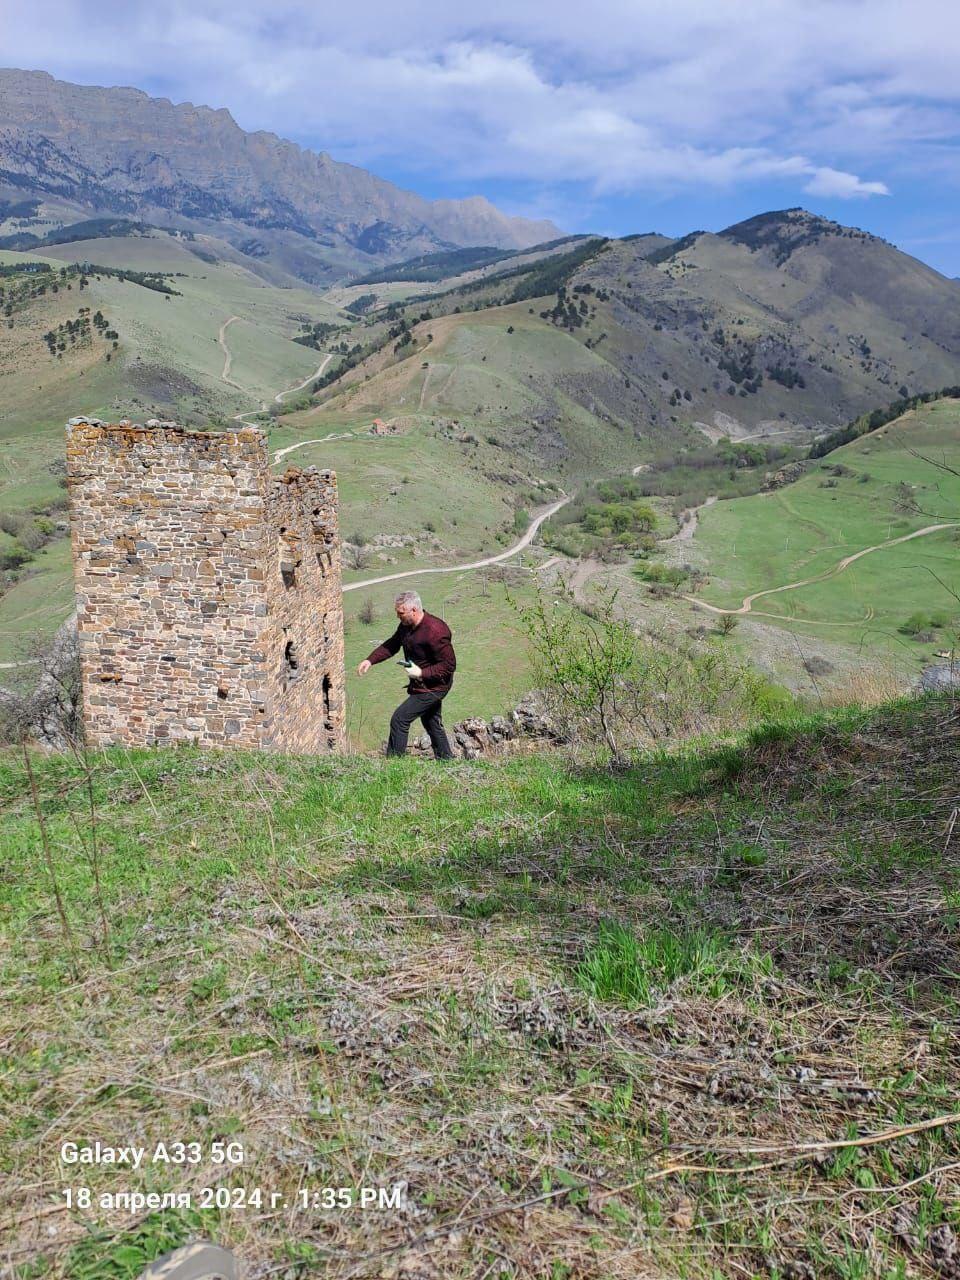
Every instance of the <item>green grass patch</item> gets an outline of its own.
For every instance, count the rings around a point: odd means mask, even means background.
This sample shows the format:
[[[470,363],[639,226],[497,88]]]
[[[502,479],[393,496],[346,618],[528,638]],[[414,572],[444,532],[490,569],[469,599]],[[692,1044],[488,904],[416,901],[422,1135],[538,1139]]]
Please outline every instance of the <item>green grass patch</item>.
[[[743,958],[731,950],[729,936],[702,928],[679,931],[663,928],[649,928],[640,934],[616,922],[601,923],[597,942],[586,954],[576,969],[577,983],[600,1000],[621,1002],[630,1007],[647,1007],[678,980],[685,979],[690,988],[715,999],[727,994],[746,968]]]

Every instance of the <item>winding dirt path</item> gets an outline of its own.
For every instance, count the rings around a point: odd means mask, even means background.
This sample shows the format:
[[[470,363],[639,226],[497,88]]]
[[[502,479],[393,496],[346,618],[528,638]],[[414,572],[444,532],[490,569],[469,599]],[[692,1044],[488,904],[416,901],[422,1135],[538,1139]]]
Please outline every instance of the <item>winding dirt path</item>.
[[[585,588],[590,579],[600,570],[602,566],[600,561],[592,557],[578,559],[574,571],[568,580],[567,585],[576,603],[581,605],[588,604]]]
[[[312,444],[320,444],[335,440],[351,438],[358,434],[351,431],[339,433],[332,433],[322,438],[302,441],[275,451],[273,457],[274,464],[294,451]]]
[[[226,332],[230,325],[240,320],[240,316],[232,315],[219,327],[218,342],[224,354],[224,365],[221,375],[221,379],[239,390],[245,390],[230,378],[232,362],[232,355],[226,342]]]
[[[221,379],[244,394],[253,395],[248,389],[242,387],[231,378],[232,355],[226,340],[226,332],[230,325],[244,318],[232,314],[220,327],[217,340],[224,353],[224,363]],[[332,353],[326,353],[316,371],[310,374],[295,386],[284,389],[274,395],[274,403],[281,404],[286,397],[303,389],[314,379],[321,376],[332,357]],[[262,400],[258,409],[243,412],[233,415],[232,420],[244,423],[249,418],[265,411],[268,406]]]
[[[536,514],[527,531],[519,541],[506,551],[477,561],[442,567],[433,567],[403,571],[343,585],[343,593],[405,578],[427,574],[441,574],[474,570],[503,562],[524,549],[532,542],[542,524],[567,503],[571,500],[572,495],[566,495],[561,499],[549,505]]]
[[[959,522],[945,522],[924,527],[911,533],[870,546],[843,558],[833,567],[820,574],[795,582],[759,591],[745,597],[740,607],[731,609],[712,605],[694,596],[684,595],[682,598],[715,614],[724,615],[734,614],[743,615],[752,612],[752,606],[754,601],[763,597],[793,590],[828,579],[844,571],[847,567],[868,554],[904,543],[909,541],[941,530],[960,527]],[[804,619],[789,619],[803,623]]]
[[[305,378],[295,386],[278,392],[274,397],[276,403],[281,404],[286,397],[295,393],[301,390],[317,377],[321,376],[332,357],[332,353],[327,353],[316,370]]]
[[[663,540],[663,544],[693,541],[698,525],[699,512],[704,509],[718,502],[718,495],[713,495],[706,498],[704,502],[690,509],[687,518],[676,533]]]

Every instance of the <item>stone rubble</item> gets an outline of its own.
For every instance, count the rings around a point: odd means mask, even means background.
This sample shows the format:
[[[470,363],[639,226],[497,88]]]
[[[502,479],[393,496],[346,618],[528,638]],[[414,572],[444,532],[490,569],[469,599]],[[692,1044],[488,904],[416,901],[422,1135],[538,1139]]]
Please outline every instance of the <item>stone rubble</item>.
[[[525,695],[508,717],[496,716],[487,721],[479,717],[469,717],[446,729],[454,754],[460,758],[474,759],[515,749],[524,741],[559,745],[569,740],[546,709],[542,695],[535,691]],[[428,735],[423,734],[410,741],[413,754],[432,756],[432,749]]]

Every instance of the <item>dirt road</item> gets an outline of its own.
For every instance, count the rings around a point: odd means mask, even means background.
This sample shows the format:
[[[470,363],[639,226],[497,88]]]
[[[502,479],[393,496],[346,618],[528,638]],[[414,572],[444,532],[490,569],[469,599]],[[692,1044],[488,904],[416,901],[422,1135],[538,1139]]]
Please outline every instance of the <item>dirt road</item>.
[[[751,612],[754,601],[763,597],[797,589],[832,577],[843,571],[851,564],[871,553],[907,542],[919,537],[950,528],[960,528],[958,522],[946,522],[928,526],[905,535],[870,546],[843,558],[829,570],[806,579],[752,593],[744,598],[740,607],[732,609],[723,608],[709,604],[695,596],[685,595],[682,598],[716,614],[734,614],[743,615]]]
[[[218,336],[218,342],[224,353],[224,364],[221,376],[222,380],[239,390],[243,390],[230,376],[232,361],[232,356],[226,341],[226,331],[230,325],[240,320],[240,316],[232,315],[221,325]]]
[[[519,541],[506,551],[477,561],[444,567],[437,567],[409,570],[343,585],[343,593],[405,578],[427,574],[441,574],[473,570],[503,562],[515,555],[530,545],[543,522],[571,500],[571,495],[567,495],[558,501],[542,509],[536,514],[527,531]]]
[[[232,366],[232,354],[226,341],[226,332],[230,325],[243,318],[233,314],[221,325],[218,336],[218,342],[224,353],[224,363],[221,379],[236,389],[246,394],[253,394],[241,386],[230,377]],[[285,398],[301,390],[322,374],[332,357],[332,353],[327,353],[316,370],[294,386],[280,391],[274,395],[274,402],[281,405]],[[232,420],[243,423],[249,418],[265,411],[267,406],[262,400],[258,409],[235,414]]]
[[[332,433],[322,438],[302,441],[275,451],[273,457],[274,464],[285,456],[298,449],[314,444],[320,444],[335,440],[351,438],[358,433],[350,431],[338,433]]]
[[[669,538],[663,540],[664,544],[670,543],[691,541],[695,535],[698,524],[698,517],[701,510],[714,504],[718,501],[717,495],[711,495],[703,503],[689,510],[688,517],[677,532]]]
[[[275,402],[279,404],[288,396],[296,393],[304,388],[312,381],[321,376],[332,357],[332,353],[326,353],[324,357],[316,371],[310,374],[295,386],[277,393],[274,397]]]
[[[573,573],[566,583],[576,603],[582,605],[588,603],[584,589],[589,580],[602,568],[601,562],[592,557],[578,559]]]

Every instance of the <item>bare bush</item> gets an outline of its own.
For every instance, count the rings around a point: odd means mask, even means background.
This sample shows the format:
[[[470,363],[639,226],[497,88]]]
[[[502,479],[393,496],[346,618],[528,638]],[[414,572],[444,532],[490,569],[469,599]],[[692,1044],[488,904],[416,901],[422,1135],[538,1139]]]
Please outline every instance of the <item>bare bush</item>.
[[[361,623],[365,625],[372,625],[376,619],[376,611],[374,601],[372,597],[367,597],[362,604],[358,612],[358,617]]]
[[[27,551],[34,552],[44,545],[47,540],[47,536],[38,524],[34,521],[30,521],[23,526],[19,536],[20,543]]]
[[[349,568],[359,571],[366,569],[370,563],[370,551],[368,546],[355,544],[349,542],[344,544],[344,557]]]
[[[0,688],[0,740],[8,743],[32,740],[58,750],[63,750],[82,741],[82,701],[76,619],[72,617],[62,625],[52,638],[35,637],[23,646],[12,687]]]
[[[21,513],[2,512],[0,515],[0,530],[12,537],[18,538],[22,529],[26,522],[26,517]]]

